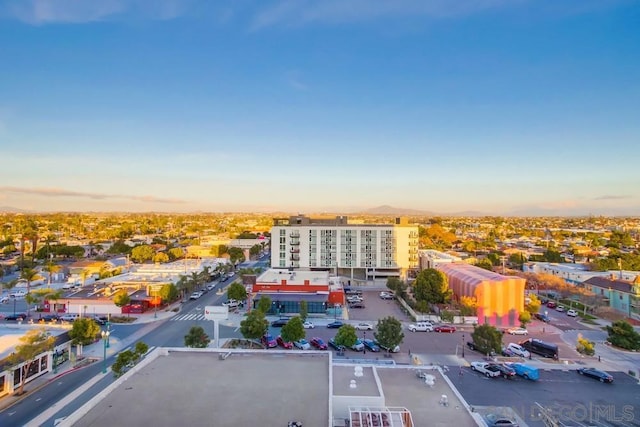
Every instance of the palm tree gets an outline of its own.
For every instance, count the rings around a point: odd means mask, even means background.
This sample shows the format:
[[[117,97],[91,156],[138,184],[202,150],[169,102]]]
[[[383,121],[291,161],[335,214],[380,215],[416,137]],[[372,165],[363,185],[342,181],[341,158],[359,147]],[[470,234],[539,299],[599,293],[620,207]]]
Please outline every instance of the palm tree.
[[[21,279],[26,280],[27,284],[27,294],[29,294],[30,290],[30,285],[33,280],[38,274],[36,270],[31,268],[26,268],[25,270],[24,268],[21,274]]]
[[[191,283],[193,284],[194,288],[195,289],[199,287],[201,278],[199,272],[192,272],[191,275]]]
[[[3,283],[2,286],[9,291],[15,287],[19,281],[19,279],[14,279],[10,281]],[[16,298],[13,299],[14,303],[14,308],[13,313],[15,316],[16,312]]]
[[[48,273],[48,284],[50,285],[52,281],[52,275],[57,272],[61,270],[61,267],[49,260],[43,269]]]
[[[176,285],[180,291],[181,293],[182,299],[184,299],[185,295],[185,291],[187,290],[188,284],[188,279],[185,275],[181,275],[179,279],[176,283]]]

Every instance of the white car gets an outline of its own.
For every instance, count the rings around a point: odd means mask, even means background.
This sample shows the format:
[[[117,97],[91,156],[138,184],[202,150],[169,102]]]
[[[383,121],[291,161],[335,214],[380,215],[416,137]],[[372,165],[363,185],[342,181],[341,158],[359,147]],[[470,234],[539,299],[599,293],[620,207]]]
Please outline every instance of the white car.
[[[571,317],[577,317],[578,315],[577,311],[572,309],[571,309],[567,311],[566,314]]]
[[[488,368],[490,364],[487,362],[480,362],[476,361],[471,363],[471,369],[484,375],[489,378],[492,377],[496,377],[500,376],[500,372],[488,369]]]
[[[294,341],[294,346],[302,350],[308,350],[312,347],[306,339],[302,339],[298,341]]]
[[[415,332],[419,331],[424,332],[433,332],[434,329],[432,324],[429,322],[417,322],[419,323],[409,325],[408,328],[411,332]]]
[[[355,327],[356,330],[373,330],[374,328],[372,324],[370,323],[363,322],[358,324]]]
[[[351,296],[349,296],[345,299],[347,299],[347,302],[363,302],[363,298],[361,296],[353,295]]]
[[[19,298],[25,297],[27,294],[28,293],[24,290],[17,290],[10,293],[10,297]]]
[[[562,305],[558,305],[560,306],[557,306],[556,311],[561,312],[565,311],[565,309]]]
[[[528,333],[527,329],[523,328],[510,328],[506,331],[511,335],[528,335]]]
[[[190,296],[190,299],[195,300],[200,298],[201,296],[202,298],[203,293],[199,291],[195,291],[197,292],[193,292]]]
[[[303,324],[303,328],[308,329],[314,329],[315,327],[315,326],[312,322],[308,321],[305,321]]]
[[[9,302],[9,296],[4,296],[0,297],[0,303],[5,303]]]
[[[210,290],[216,289],[215,288],[216,284],[215,283],[211,283],[207,285],[207,289]]]
[[[380,291],[379,297],[382,299],[388,299],[390,300],[395,298],[395,297],[394,293],[390,292],[382,291],[381,293]]]
[[[530,356],[530,352],[518,344],[514,343],[509,343],[505,349],[506,353],[514,354],[514,355],[522,357],[527,358]]]

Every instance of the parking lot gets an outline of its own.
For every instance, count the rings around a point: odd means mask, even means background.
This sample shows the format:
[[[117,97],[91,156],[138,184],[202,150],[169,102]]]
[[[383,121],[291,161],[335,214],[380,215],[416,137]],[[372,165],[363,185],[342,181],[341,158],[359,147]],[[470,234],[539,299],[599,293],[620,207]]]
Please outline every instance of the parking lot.
[[[578,375],[575,370],[566,370],[540,371],[540,380],[531,381],[518,377],[514,379],[488,378],[465,367],[462,377],[456,369],[451,371],[450,378],[468,403],[472,405],[487,407],[512,407],[519,416],[531,427],[541,427],[545,425],[540,414],[540,410],[536,403],[541,405],[561,421],[570,426],[614,426],[627,427],[640,425],[640,395],[637,381],[624,373],[610,372],[614,377],[614,384],[601,383],[596,380]]]
[[[402,310],[399,304],[394,300],[384,300],[379,297],[380,291],[370,291],[363,291],[362,297],[363,297],[365,308],[353,308],[348,309],[349,320],[361,320],[376,321],[381,318],[389,316],[393,316],[402,322],[406,322],[411,320]]]

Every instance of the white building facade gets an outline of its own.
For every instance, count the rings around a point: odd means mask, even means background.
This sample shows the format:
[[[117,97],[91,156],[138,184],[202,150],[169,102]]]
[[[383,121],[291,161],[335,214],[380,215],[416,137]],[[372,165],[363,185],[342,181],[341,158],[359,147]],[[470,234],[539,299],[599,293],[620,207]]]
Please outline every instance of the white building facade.
[[[353,284],[360,282],[386,283],[388,277],[406,278],[409,271],[418,269],[418,226],[409,224],[405,218],[397,218],[393,224],[349,224],[347,217],[341,216],[330,218],[312,218],[304,216],[296,216],[288,218],[275,219],[271,232],[271,266],[275,268],[307,269],[328,270],[341,277],[346,278],[348,283]]]

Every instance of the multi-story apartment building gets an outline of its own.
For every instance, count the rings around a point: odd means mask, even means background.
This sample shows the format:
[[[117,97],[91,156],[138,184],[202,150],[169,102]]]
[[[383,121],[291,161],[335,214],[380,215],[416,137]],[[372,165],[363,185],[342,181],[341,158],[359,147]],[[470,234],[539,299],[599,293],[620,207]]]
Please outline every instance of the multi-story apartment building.
[[[332,271],[335,275],[345,278],[345,284],[363,283],[385,283],[388,277],[406,278],[409,271],[418,269],[418,226],[409,224],[406,218],[397,218],[393,224],[350,224],[346,215],[329,218],[313,218],[301,215],[287,218],[275,218],[271,233],[271,267],[276,268],[323,270]]]

